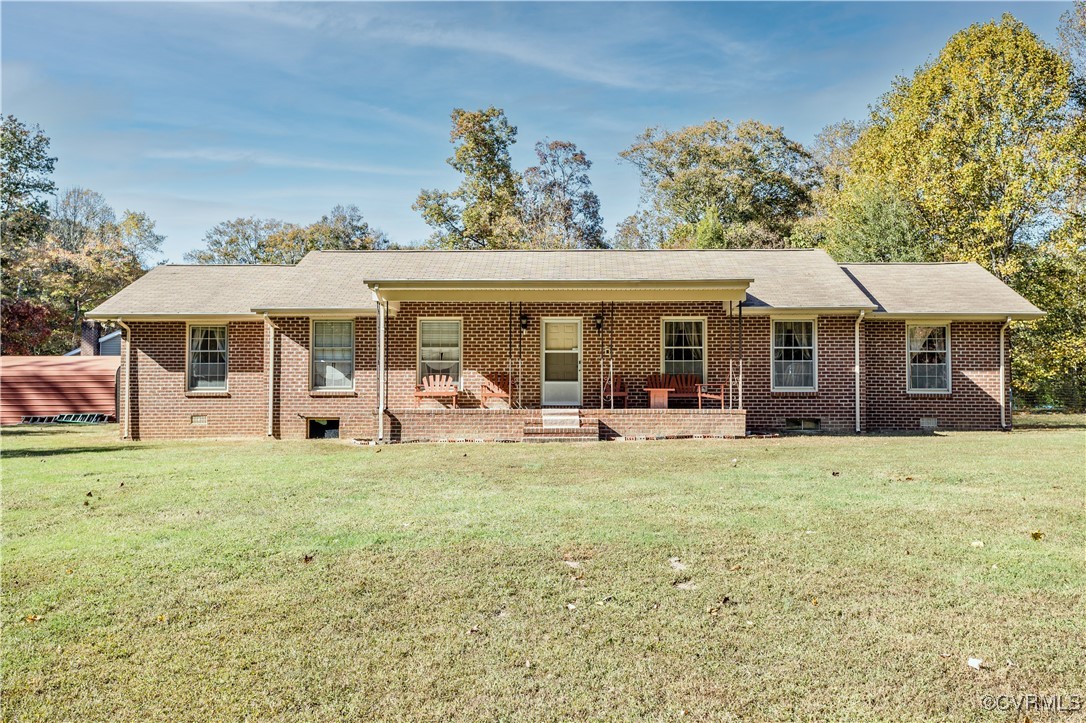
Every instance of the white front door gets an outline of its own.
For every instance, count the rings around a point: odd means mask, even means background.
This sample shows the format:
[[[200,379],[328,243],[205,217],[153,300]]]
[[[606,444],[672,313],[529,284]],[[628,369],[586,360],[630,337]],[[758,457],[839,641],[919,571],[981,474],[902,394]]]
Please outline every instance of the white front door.
[[[581,321],[577,319],[544,320],[542,324],[542,405],[581,406]]]

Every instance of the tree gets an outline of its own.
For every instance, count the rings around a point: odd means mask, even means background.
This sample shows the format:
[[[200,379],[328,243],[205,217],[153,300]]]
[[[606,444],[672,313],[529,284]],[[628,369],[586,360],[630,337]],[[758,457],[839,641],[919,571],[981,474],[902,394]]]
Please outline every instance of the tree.
[[[268,240],[275,234],[282,233],[289,226],[278,219],[259,219],[255,217],[239,218],[221,222],[205,233],[204,240],[204,248],[186,252],[184,258],[188,261],[198,264],[254,264],[265,263]]]
[[[99,193],[76,186],[64,192],[54,205],[49,231],[26,263],[26,274],[38,289],[41,301],[51,306],[69,320],[71,332],[58,331],[55,335],[53,348],[67,350],[78,336],[84,312],[141,276],[161,249],[163,237],[156,232],[154,222],[144,213],[126,210],[118,223],[113,209]]]
[[[522,215],[528,245],[533,248],[605,248],[603,224],[598,196],[593,192],[588,174],[592,164],[584,153],[573,143],[566,141],[541,141],[534,146],[539,164],[525,170],[523,177],[524,186]]]
[[[617,225],[612,244],[614,248],[626,250],[653,249],[665,244],[670,233],[668,228],[661,223],[662,219],[658,216],[643,210],[629,216]]]
[[[47,344],[58,325],[64,323],[63,315],[53,306],[25,299],[3,299],[0,303],[0,315],[3,319],[3,332],[0,338],[0,353],[7,355],[33,355],[45,353],[47,349]]]
[[[878,178],[918,211],[924,226],[945,257],[980,262],[1002,278],[1010,278],[1021,268],[1018,250],[1024,244],[1036,243],[1045,236],[1083,157],[1083,123],[1074,121],[1070,103],[1071,65],[1009,14],[999,22],[974,25],[953,36],[935,61],[921,67],[911,79],[899,78],[873,110],[870,125],[861,136],[852,154],[852,172],[858,179],[868,174]]]
[[[19,270],[31,245],[41,240],[48,226],[49,196],[55,192],[55,183],[50,179],[57,159],[48,155],[50,141],[39,126],[28,127],[11,114],[4,118],[0,127],[0,236],[3,240],[0,268],[4,277],[3,296],[17,298],[33,291],[27,288],[20,277]]]
[[[277,219],[239,218],[218,224],[204,235],[205,247],[185,253],[185,260],[200,264],[258,264],[263,263],[296,264],[309,252],[316,250],[357,250],[386,248],[389,242],[383,232],[370,226],[356,206],[337,205],[317,222],[304,226],[284,222]]]
[[[446,162],[464,176],[460,185],[454,192],[422,189],[413,207],[434,230],[430,240],[435,245],[446,248],[511,248],[523,245],[524,233],[521,223],[519,205],[520,177],[512,168],[510,149],[516,140],[517,128],[511,125],[501,109],[490,107],[479,111],[454,110],[451,116],[453,125],[449,140],[455,147],[453,155]]]
[[[1066,59],[1070,62],[1074,76],[1074,83],[1073,94],[1080,107],[1086,108],[1086,0],[1076,0],[1071,8],[1062,14],[1060,20],[1059,32],[1061,51]]]
[[[822,245],[837,261],[864,262],[921,262],[939,260],[939,254],[914,207],[873,179],[870,183],[854,182],[834,198],[831,212],[822,229],[824,236]]]
[[[715,209],[721,224],[732,228],[735,243],[778,245],[789,236],[793,226],[808,208],[816,178],[810,153],[799,144],[787,138],[781,130],[750,119],[734,126],[730,121],[712,120],[702,125],[669,132],[656,127],[648,129],[619,156],[635,165],[641,173],[644,199],[671,229],[682,229],[681,224],[697,225],[707,209]]]

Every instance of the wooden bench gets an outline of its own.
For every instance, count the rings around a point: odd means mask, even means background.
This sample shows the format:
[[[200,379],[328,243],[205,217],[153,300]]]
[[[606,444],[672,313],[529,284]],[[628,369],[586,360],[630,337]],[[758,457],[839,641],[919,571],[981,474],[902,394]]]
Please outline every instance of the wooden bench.
[[[671,399],[699,399],[699,387],[702,381],[695,375],[674,375],[654,374],[647,378],[644,389],[648,395],[650,408],[667,408]]]
[[[417,385],[414,395],[417,408],[423,398],[451,399],[453,409],[457,408],[457,401],[460,389],[457,382],[447,375],[429,375],[422,378],[422,384]]]
[[[604,403],[613,405],[614,401],[620,399],[624,408],[627,408],[627,403],[628,393],[625,387],[623,379],[620,375],[612,375],[611,380],[605,380],[603,391],[603,397]]]
[[[512,395],[515,391],[515,384],[508,373],[494,373],[492,374],[487,374],[480,390],[480,405],[485,409],[489,400],[494,399],[505,400],[508,405],[512,408],[511,399]]]
[[[686,375],[668,375],[669,385],[675,389],[669,396],[674,399],[689,399],[693,400],[698,398],[698,387],[701,383],[701,379],[696,375],[684,374]]]

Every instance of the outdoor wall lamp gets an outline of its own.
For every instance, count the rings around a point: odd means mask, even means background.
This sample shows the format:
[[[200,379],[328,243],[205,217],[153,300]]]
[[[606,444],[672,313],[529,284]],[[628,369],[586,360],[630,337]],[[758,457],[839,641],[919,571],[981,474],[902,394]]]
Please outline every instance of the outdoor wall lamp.
[[[604,315],[601,313],[596,313],[593,318],[597,332],[601,332],[603,328],[604,322]]]
[[[522,312],[519,316],[519,325],[521,330],[524,331],[528,329],[530,321],[530,319],[528,315]]]

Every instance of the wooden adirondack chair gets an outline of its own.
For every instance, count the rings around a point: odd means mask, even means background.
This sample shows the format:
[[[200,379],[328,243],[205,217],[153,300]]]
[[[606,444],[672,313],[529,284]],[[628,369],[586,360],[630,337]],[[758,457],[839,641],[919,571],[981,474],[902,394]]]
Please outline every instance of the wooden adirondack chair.
[[[480,403],[483,408],[486,408],[488,401],[492,399],[504,400],[512,407],[511,401],[512,395],[515,391],[515,383],[508,373],[493,373],[488,374],[481,387],[480,394]]]
[[[725,408],[726,393],[727,391],[726,385],[722,383],[715,384],[697,384],[698,408],[702,410],[703,404],[703,399],[714,400],[719,400],[721,409]]]
[[[610,380],[605,380],[603,391],[603,399],[605,404],[609,404],[614,400],[621,400],[623,408],[627,408],[628,400],[628,394],[621,376],[616,374],[612,376]]]
[[[447,375],[429,375],[422,378],[422,384],[417,385],[414,395],[417,408],[423,398],[451,399],[453,409],[457,408],[457,401],[460,389],[457,382]]]

